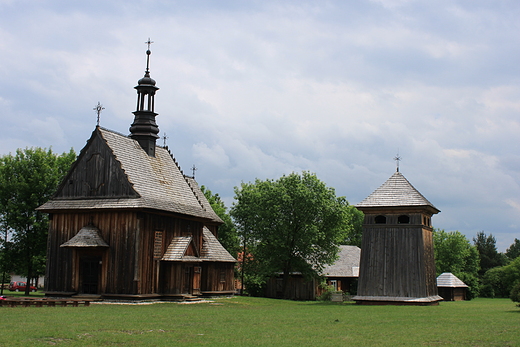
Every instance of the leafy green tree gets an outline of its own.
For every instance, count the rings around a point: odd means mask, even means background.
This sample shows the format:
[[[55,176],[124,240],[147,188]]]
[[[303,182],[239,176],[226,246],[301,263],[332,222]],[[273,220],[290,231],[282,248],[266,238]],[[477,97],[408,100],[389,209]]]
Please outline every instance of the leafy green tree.
[[[350,205],[346,208],[349,210],[348,214],[350,215],[351,221],[351,228],[348,229],[346,239],[341,243],[347,245],[352,245],[356,246],[361,247],[362,237],[362,228],[364,220],[364,213],[360,211],[355,207]]]
[[[477,236],[473,238],[474,245],[476,246],[479,253],[480,261],[480,266],[479,275],[481,279],[489,269],[499,266],[502,266],[506,264],[507,260],[505,256],[497,251],[496,244],[496,240],[491,233],[488,237],[483,231],[477,233]]]
[[[245,258],[250,258],[255,272],[256,286],[262,285],[264,279],[281,272],[283,274],[282,291],[284,297],[288,297],[287,286],[291,272],[299,272],[308,277],[316,277],[325,265],[333,263],[336,259],[339,247],[352,229],[352,210],[344,197],[337,197],[333,188],[329,188],[312,173],[305,172],[301,174],[293,173],[275,180],[257,180],[253,183],[242,183],[240,187],[235,187],[235,202],[230,212],[234,219],[243,243]]]
[[[512,261],[508,265],[491,268],[485,274],[483,278],[483,287],[485,296],[490,297],[509,297],[516,285],[520,283],[520,257],[518,257]]]
[[[518,282],[513,288],[510,295],[511,300],[515,302],[520,302],[520,282]],[[519,306],[520,306],[520,304],[516,305]]]
[[[511,244],[509,248],[506,250],[505,254],[511,261],[519,256],[520,256],[520,240],[516,238],[515,237],[513,244]]]
[[[217,215],[224,221],[223,225],[219,226],[218,233],[218,238],[220,242],[227,251],[232,255],[236,257],[240,249],[240,241],[234,224],[230,216],[224,203],[221,199],[218,193],[214,194],[209,189],[204,186],[201,186],[201,190]]]
[[[4,227],[12,231],[12,237],[10,241],[4,240],[4,253],[8,247],[9,255],[13,261],[13,267],[9,269],[27,277],[27,283],[30,284],[32,279],[44,274],[48,225],[48,215],[34,210],[49,199],[55,191],[58,185],[69,169],[76,156],[72,149],[67,153],[58,155],[49,150],[38,148],[28,148],[24,150],[18,149],[15,155],[10,154],[0,157],[0,213]],[[30,286],[26,285],[26,293],[28,296]]]
[[[465,283],[468,287],[468,299],[476,297],[479,292],[478,269],[479,271],[479,255],[476,247],[471,245],[468,239],[463,234],[458,231],[447,232],[441,229],[434,229],[433,236],[437,276],[445,272],[451,272]]]

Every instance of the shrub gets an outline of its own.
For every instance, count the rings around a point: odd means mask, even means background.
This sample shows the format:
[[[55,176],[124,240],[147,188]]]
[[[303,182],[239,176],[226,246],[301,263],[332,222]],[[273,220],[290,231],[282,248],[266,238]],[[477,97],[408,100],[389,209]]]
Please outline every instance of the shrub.
[[[520,281],[518,281],[511,291],[510,296],[511,300],[515,302],[520,302]],[[517,305],[520,306],[520,304]]]
[[[508,297],[520,278],[520,257],[514,260],[509,264],[505,266],[493,268],[487,271],[483,278],[483,286],[485,290],[483,294],[491,296],[488,297]]]
[[[322,301],[330,301],[332,296],[332,293],[336,291],[333,285],[320,284],[319,287],[322,292],[320,293],[322,294],[317,297],[317,300]]]
[[[478,278],[475,274],[467,273],[462,272],[462,273],[453,274],[455,275],[468,286],[468,288],[466,298],[468,300],[470,300],[478,296],[480,292],[480,286]]]

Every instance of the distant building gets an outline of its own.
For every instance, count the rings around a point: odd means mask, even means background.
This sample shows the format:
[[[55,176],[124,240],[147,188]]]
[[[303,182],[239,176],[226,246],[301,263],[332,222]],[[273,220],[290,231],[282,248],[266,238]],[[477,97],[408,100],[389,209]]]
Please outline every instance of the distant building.
[[[360,255],[361,251],[359,247],[353,246],[341,245],[338,254],[339,257],[334,264],[325,267],[321,275],[325,280],[327,284],[333,286],[336,291],[350,292],[352,285],[358,277],[359,271]],[[319,285],[321,282],[316,279],[307,279],[300,273],[291,273],[287,290],[290,299],[297,300],[315,300],[323,292]],[[280,275],[269,279],[266,284],[265,296],[273,298],[283,298],[282,285],[283,278]]]
[[[361,250],[358,246],[344,245],[340,245],[339,257],[334,264],[325,267],[323,271],[322,276],[326,278],[326,283],[334,287],[334,290],[351,293],[353,288],[351,288],[354,283],[359,277],[359,271]]]
[[[398,170],[380,187],[356,206],[360,210],[365,214],[362,239],[360,271],[357,296],[353,298],[358,304],[405,304],[426,305],[437,304],[442,298],[437,294],[431,220],[432,215],[441,212],[415,189]]]
[[[461,301],[466,300],[467,288],[469,287],[457,277],[451,273],[443,273],[437,277],[437,285],[439,294],[443,299],[445,301]]]
[[[147,67],[144,77],[137,82],[137,106],[129,137],[97,126],[66,177],[51,200],[37,209],[50,215],[45,289],[48,296],[94,295],[106,298],[145,298],[178,299],[201,295],[230,294],[234,292],[234,266],[236,261],[218,242],[218,226],[223,223],[212,209],[194,178],[184,175],[176,161],[167,149],[156,145],[159,129],[155,121],[154,100],[157,87],[149,72],[149,57],[151,52],[147,50]]]

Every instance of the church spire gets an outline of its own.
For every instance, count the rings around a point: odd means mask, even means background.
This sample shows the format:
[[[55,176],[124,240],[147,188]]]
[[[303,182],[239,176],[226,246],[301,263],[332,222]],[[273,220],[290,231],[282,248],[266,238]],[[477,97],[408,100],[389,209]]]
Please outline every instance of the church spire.
[[[147,56],[147,63],[144,77],[138,81],[138,85],[134,87],[137,91],[137,105],[136,109],[133,113],[135,116],[134,121],[130,128],[131,138],[137,140],[149,156],[155,156],[155,151],[156,141],[158,138],[159,129],[155,120],[157,113],[154,112],[154,101],[155,93],[159,88],[155,86],[156,82],[150,76],[150,72],[149,68],[151,51],[150,50],[150,45],[154,42],[149,39],[145,43],[149,46],[146,52]]]

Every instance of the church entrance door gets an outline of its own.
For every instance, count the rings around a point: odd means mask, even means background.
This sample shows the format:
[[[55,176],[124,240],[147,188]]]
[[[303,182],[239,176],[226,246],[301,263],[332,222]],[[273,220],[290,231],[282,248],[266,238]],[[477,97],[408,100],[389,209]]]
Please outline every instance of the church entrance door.
[[[84,294],[99,294],[99,288],[101,264],[101,256],[84,256],[80,258],[80,292]]]

